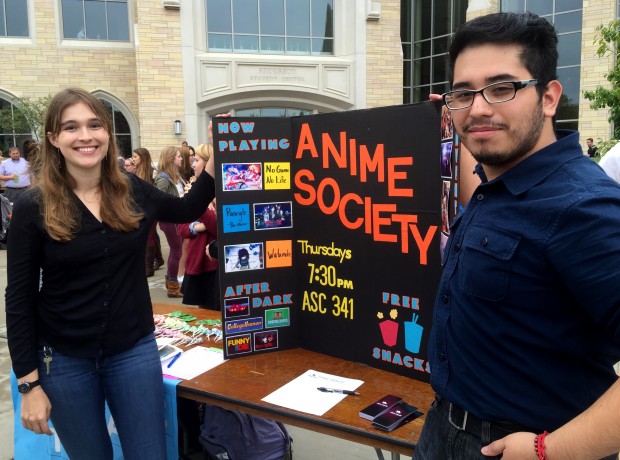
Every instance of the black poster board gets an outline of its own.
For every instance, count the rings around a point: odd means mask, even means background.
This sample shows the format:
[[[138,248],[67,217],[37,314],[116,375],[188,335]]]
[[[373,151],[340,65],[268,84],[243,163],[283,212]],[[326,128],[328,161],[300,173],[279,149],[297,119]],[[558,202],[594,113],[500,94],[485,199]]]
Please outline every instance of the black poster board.
[[[440,247],[449,231],[447,223],[455,213],[456,152],[439,103],[426,103],[290,118],[246,118],[214,119],[220,273],[225,356],[229,358],[297,346],[427,381],[430,371],[427,360],[427,344],[432,321],[434,299],[440,273]]]

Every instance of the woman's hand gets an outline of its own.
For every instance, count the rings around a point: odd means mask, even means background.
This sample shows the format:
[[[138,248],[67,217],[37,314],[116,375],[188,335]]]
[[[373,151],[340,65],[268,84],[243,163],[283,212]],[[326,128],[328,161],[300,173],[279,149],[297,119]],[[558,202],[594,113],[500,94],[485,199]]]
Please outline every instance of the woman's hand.
[[[51,404],[46,394],[41,386],[37,386],[27,393],[22,395],[21,414],[22,423],[25,428],[37,434],[44,434],[51,435],[53,434],[49,427],[48,422],[51,410]]]
[[[213,123],[212,118],[209,122],[208,127],[208,142],[212,144],[213,144]],[[226,112],[228,113],[221,113],[214,116],[217,118],[230,118],[231,116],[230,112]]]
[[[214,155],[211,155],[205,167],[204,171],[213,177],[215,177],[214,166]],[[213,123],[210,119],[208,126],[208,142],[213,145]],[[214,116],[220,118],[227,118],[231,117],[231,113],[222,113]]]

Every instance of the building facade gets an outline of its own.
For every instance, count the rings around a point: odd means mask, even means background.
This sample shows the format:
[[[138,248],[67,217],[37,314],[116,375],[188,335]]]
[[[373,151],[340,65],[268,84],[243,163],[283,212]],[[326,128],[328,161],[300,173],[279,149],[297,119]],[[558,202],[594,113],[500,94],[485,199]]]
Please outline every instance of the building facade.
[[[228,112],[242,116],[282,116],[359,109],[427,100],[430,92],[443,92],[449,88],[445,59],[450,36],[466,19],[496,11],[520,11],[528,9],[544,16],[554,23],[560,34],[560,60],[558,72],[566,93],[558,116],[559,125],[580,130],[583,138],[608,139],[611,133],[606,111],[592,111],[582,92],[604,83],[611,61],[596,57],[595,28],[618,17],[618,0],[198,0],[0,0],[0,58],[4,64],[0,77],[0,107],[16,104],[19,98],[41,98],[68,86],[79,86],[91,91],[106,103],[113,116],[115,132],[124,156],[139,146],[149,148],[156,158],[162,147],[186,140],[193,146],[206,141],[208,120],[217,113]],[[33,133],[16,133],[0,125],[0,150],[17,145]]]

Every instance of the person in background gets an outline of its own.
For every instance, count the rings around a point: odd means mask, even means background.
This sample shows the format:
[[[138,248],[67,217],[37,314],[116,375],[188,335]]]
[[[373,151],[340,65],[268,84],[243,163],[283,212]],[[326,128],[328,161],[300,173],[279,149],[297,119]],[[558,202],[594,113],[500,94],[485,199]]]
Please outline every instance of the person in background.
[[[31,188],[36,183],[36,179],[37,173],[34,169],[37,164],[36,158],[40,151],[41,145],[39,142],[32,139],[27,139],[22,143],[23,158],[27,161],[29,166],[30,183]]]
[[[151,230],[148,235],[145,262],[145,266],[147,277],[154,277],[154,272],[163,266],[165,262],[163,258],[159,236],[156,230],[157,222],[154,222]],[[136,166],[136,175],[150,184],[154,184],[154,179],[156,172],[152,162],[152,158],[149,150],[145,148],[140,147],[133,150],[132,158]]]
[[[194,173],[192,169],[192,150],[187,146],[183,146],[179,148],[179,152],[180,152],[183,160],[181,165],[179,168],[179,172],[184,182],[187,183],[193,175]]]
[[[618,286],[620,257],[620,188],[595,163],[584,158],[578,133],[554,129],[554,119],[563,89],[556,76],[557,56],[557,35],[551,23],[533,14],[496,13],[471,20],[455,32],[449,51],[452,90],[443,95],[444,102],[451,111],[455,130],[477,163],[476,171],[481,180],[464,211],[454,220],[445,250],[442,275],[437,291],[429,349],[432,386],[436,393],[414,453],[414,459],[478,459],[486,457],[512,459],[595,459],[612,455],[620,449],[620,382],[612,367],[620,358],[620,294]]]
[[[620,182],[620,143],[618,143],[605,153],[605,154],[600,160],[598,164],[605,172],[609,176],[618,182]]]
[[[137,170],[136,164],[134,159],[130,157],[131,158],[126,158],[124,161],[124,170],[128,173],[135,174]]]
[[[21,155],[18,147],[13,146],[9,148],[9,158],[0,164],[0,180],[5,181],[5,189],[4,194],[7,199],[12,203],[22,194],[27,191],[31,184],[30,177],[29,164]]]
[[[189,160],[192,165],[193,165],[194,158],[196,157],[196,151],[193,146],[188,146],[189,152]],[[195,172],[192,167],[188,181],[188,182],[192,182],[195,180],[196,176],[195,177]],[[205,144],[200,144],[203,145]]]
[[[187,305],[197,305],[201,308],[220,310],[219,295],[219,277],[217,271],[217,261],[207,257],[206,250],[207,246],[217,238],[217,231],[215,199],[202,216],[192,223],[178,225],[180,236],[188,242],[188,253],[184,278],[182,283],[183,303]],[[204,169],[204,165],[208,162],[214,152],[211,144],[200,144],[196,150],[196,155],[192,166],[195,172],[197,179]]]
[[[588,146],[587,152],[587,156],[591,158],[595,158],[598,154],[597,153],[598,148],[597,147],[594,143],[593,138],[589,138],[586,140],[587,148]]]
[[[124,171],[125,159],[125,157],[119,149],[118,154],[117,161],[119,169],[122,171]]]
[[[187,145],[182,145],[179,150],[183,158],[183,162],[180,168],[180,174],[184,181],[187,188],[193,179],[194,173],[192,166],[195,153],[194,149]],[[188,248],[188,242],[186,239],[182,239],[181,258],[180,256],[179,265],[178,280],[181,285],[182,283],[185,271]]]
[[[112,122],[105,106],[87,90],[68,88],[55,95],[48,106],[44,127],[46,136],[36,161],[39,172],[36,185],[21,196],[14,205],[7,255],[6,319],[9,351],[21,398],[21,419],[25,428],[39,434],[53,434],[47,420],[52,419],[56,434],[71,459],[111,459],[112,448],[103,407],[107,401],[119,436],[124,458],[166,459],[166,443],[162,371],[155,339],[152,306],[143,266],[147,235],[154,221],[160,219],[172,222],[192,221],[202,215],[215,194],[212,162],[183,199],[164,193],[135,176],[119,171]]]
[[[156,171],[152,163],[152,158],[149,150],[145,148],[140,147],[133,150],[132,158],[136,166],[136,175],[147,182],[153,185]]]
[[[39,143],[33,139],[27,139],[23,141],[22,146],[23,157],[29,164],[33,163],[34,158],[34,154],[36,154],[39,146]]]
[[[179,171],[183,163],[183,158],[180,152],[180,148],[174,146],[170,146],[162,149],[158,166],[158,172],[155,178],[155,185],[161,190],[176,197],[183,196],[185,183]],[[165,279],[168,297],[173,298],[182,298],[178,277],[179,266],[182,250],[182,241],[178,233],[177,226],[175,223],[160,221],[159,224],[161,229],[164,233],[170,249],[167,264],[167,272]]]

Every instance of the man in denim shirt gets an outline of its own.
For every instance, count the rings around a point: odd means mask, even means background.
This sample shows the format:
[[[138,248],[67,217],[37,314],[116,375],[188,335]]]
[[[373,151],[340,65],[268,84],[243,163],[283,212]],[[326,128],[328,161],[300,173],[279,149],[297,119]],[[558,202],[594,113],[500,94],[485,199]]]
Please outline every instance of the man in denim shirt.
[[[464,212],[454,221],[445,251],[443,273],[438,290],[430,345],[431,383],[438,396],[428,412],[414,459],[473,459],[492,457],[504,459],[598,459],[620,451],[620,382],[612,367],[620,357],[620,186],[582,153],[577,132],[554,131],[554,117],[563,90],[556,78],[557,36],[549,22],[532,14],[497,13],[469,21],[455,34],[450,50],[452,91],[443,95],[459,137],[479,164],[476,170],[481,180]]]

